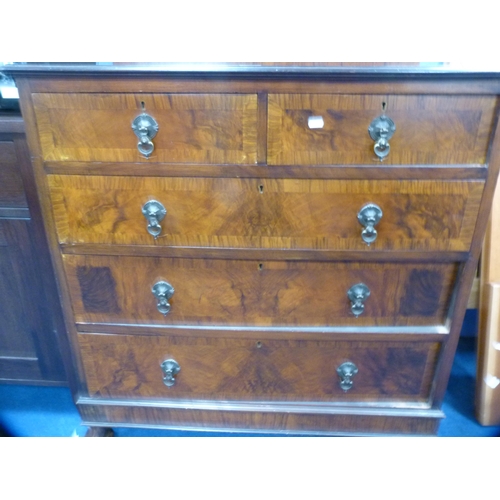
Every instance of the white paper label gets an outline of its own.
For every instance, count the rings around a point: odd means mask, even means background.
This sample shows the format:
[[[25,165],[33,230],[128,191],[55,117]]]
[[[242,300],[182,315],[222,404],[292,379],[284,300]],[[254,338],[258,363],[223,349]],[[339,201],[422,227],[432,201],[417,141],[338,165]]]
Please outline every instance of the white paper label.
[[[13,86],[3,86],[5,87],[0,87],[0,93],[3,99],[19,99],[19,95],[17,87]]]
[[[308,119],[308,125],[310,129],[320,129],[324,127],[324,121],[322,117],[323,116],[310,116]]]
[[[488,374],[485,378],[484,381],[490,388],[495,389],[500,383],[500,379],[499,379],[496,377]]]

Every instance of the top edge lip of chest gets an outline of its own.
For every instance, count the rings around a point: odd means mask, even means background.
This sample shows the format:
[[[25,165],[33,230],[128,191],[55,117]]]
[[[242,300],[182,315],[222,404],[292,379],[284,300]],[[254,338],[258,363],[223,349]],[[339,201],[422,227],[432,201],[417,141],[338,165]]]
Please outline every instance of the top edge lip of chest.
[[[201,76],[210,78],[229,76],[233,78],[246,77],[280,79],[294,77],[306,78],[361,79],[413,78],[418,79],[469,79],[473,78],[500,79],[500,67],[488,66],[460,66],[449,63],[369,63],[322,63],[229,63],[167,62],[165,63],[128,63],[124,64],[110,63],[11,63],[0,66],[0,72],[15,76],[50,76],[55,77],[80,75],[105,76],[143,76],[188,77]]]
[[[486,95],[495,96],[500,94],[500,73],[488,76],[467,74],[455,75],[448,74],[418,75],[414,74],[342,73],[336,74],[306,73],[302,74],[236,73],[144,73],[137,72],[123,73],[75,73],[27,72],[14,75],[16,84],[30,93],[112,93],[159,94],[172,93],[235,94],[303,94],[420,95]]]

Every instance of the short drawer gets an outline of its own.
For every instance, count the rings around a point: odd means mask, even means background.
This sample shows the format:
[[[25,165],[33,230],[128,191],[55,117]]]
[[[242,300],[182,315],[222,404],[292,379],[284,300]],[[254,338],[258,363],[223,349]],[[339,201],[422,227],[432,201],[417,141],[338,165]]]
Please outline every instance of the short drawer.
[[[423,403],[428,402],[440,346],[437,342],[317,341],[265,340],[259,341],[244,339],[79,334],[79,342],[90,397],[98,398],[169,399],[177,398],[182,399],[285,401],[327,401],[343,403],[366,402],[383,405],[393,401]]]
[[[366,250],[469,251],[484,185],[484,181],[350,180],[182,178],[49,175],[51,198],[59,240],[63,244],[157,245],[179,247],[306,249],[323,250]],[[370,239],[362,238],[367,225],[360,223],[358,216],[366,206],[374,204],[380,209],[381,218],[373,227],[377,237]],[[148,201],[160,202],[167,214],[151,221],[146,218]]]
[[[485,164],[495,115],[496,97],[425,95],[350,95],[302,94],[270,94],[269,98],[268,125],[268,163],[274,165],[373,164],[381,159],[375,154],[374,147],[378,141],[371,138],[368,129],[375,118],[384,115],[391,119],[395,126],[395,132],[389,140],[389,153],[383,160],[387,164]]]
[[[459,265],[450,262],[440,264],[303,262],[167,258],[116,256],[65,255],[64,261],[76,322],[81,323],[148,324],[155,325],[286,326],[326,326],[330,325],[383,326],[441,325],[445,323]],[[152,292],[154,285],[165,281],[174,289],[163,302]],[[349,289],[360,283],[369,289],[363,292],[357,289],[348,296]]]
[[[47,94],[32,94],[44,161],[157,162],[171,163],[234,164],[256,164],[257,138],[257,96],[253,94],[243,95],[217,94]],[[155,147],[147,159],[138,149],[139,138],[132,129],[132,123],[143,112],[154,119],[158,127],[156,134],[150,139]]]

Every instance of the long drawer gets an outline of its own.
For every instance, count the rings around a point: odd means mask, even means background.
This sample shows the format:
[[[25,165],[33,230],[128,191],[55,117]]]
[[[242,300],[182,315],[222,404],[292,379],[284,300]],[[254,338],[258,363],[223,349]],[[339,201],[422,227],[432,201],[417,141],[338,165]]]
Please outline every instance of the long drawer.
[[[33,93],[33,102],[44,160],[61,162],[74,161],[190,163],[215,164],[220,163],[255,164],[257,159],[257,94],[97,94]],[[144,113],[153,118],[157,127],[155,134],[149,134],[154,150],[146,157],[139,149],[140,137],[135,135],[132,125],[135,119]]]
[[[429,399],[440,343],[426,341],[420,342],[399,341],[387,342],[351,341],[328,341],[254,340],[227,338],[202,338],[80,334],[79,341],[90,398],[181,399],[287,401],[377,402],[382,405],[392,401],[424,403]]]
[[[379,136],[371,137],[368,130],[371,125],[377,130],[375,119],[383,116],[382,127],[389,144],[381,154],[385,164],[464,164],[485,163],[495,115],[496,98],[491,96],[381,95],[273,94],[269,96],[268,135],[268,163],[272,165],[361,164],[374,164],[382,158],[374,152]],[[392,121],[392,128],[386,117]]]
[[[196,247],[359,250],[469,251],[484,185],[484,181],[424,181],[265,179],[136,177],[49,175],[49,182],[59,241],[66,244],[87,243],[95,244],[187,246]],[[381,217],[373,226],[375,237],[366,238],[363,234],[370,231],[369,224],[359,216],[370,205],[378,207]],[[167,213],[161,217],[146,218],[152,212],[147,203],[154,201],[159,202]]]
[[[155,325],[314,326],[342,325],[381,326],[443,325],[446,321],[459,264],[447,263],[438,264],[307,262],[163,258],[118,256],[64,255],[64,263],[76,321],[80,323],[148,324]]]

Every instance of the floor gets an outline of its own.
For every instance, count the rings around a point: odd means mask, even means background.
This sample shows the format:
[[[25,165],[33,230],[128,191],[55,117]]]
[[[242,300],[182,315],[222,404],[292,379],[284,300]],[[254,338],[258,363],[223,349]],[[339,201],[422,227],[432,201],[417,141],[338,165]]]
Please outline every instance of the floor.
[[[2,428],[4,435],[33,437],[44,436],[57,437],[84,436],[87,428],[81,425],[79,416],[73,404],[69,389],[56,387],[40,387],[0,384],[0,433]],[[476,420],[474,414],[474,403],[476,356],[475,352],[476,336],[462,336],[459,343],[443,407],[446,417],[440,424],[438,436],[446,436],[463,437],[467,436],[484,437],[500,437],[500,427],[483,427]],[[119,428],[114,430],[117,436],[126,437],[171,436],[240,436],[244,434],[208,433]]]

